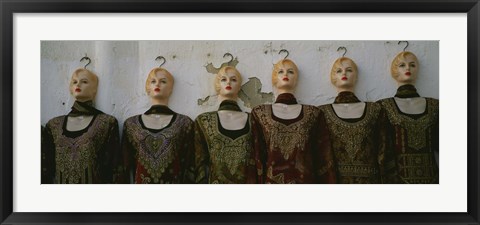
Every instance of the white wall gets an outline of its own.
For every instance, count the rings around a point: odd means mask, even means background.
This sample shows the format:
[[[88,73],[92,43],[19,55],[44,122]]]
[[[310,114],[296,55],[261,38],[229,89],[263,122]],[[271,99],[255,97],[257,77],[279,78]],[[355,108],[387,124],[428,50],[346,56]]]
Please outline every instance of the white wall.
[[[403,50],[404,44],[398,45],[398,41],[41,41],[41,121],[43,126],[51,118],[68,113],[74,101],[68,90],[69,81],[73,71],[85,65],[79,61],[85,54],[93,60],[87,68],[99,76],[99,87],[95,101],[97,108],[116,117],[121,127],[128,117],[145,112],[151,106],[144,88],[146,78],[150,70],[160,64],[154,59],[161,54],[168,61],[162,66],[170,71],[175,78],[174,90],[170,100],[170,108],[179,113],[186,114],[193,119],[200,113],[217,109],[218,105],[213,87],[214,75],[207,72],[205,66],[210,63],[217,67],[229,59],[222,56],[228,51],[240,61],[236,67],[242,73],[244,84],[250,76],[259,78],[262,84],[262,92],[272,92],[271,79],[272,65],[285,56],[277,53],[284,48],[290,52],[289,58],[295,62],[299,69],[299,81],[296,92],[296,96],[300,103],[315,105],[332,103],[337,93],[330,82],[329,75],[332,64],[344,51],[337,52],[337,47],[344,46],[348,49],[346,57],[352,58],[358,66],[359,74],[355,93],[362,101],[372,101],[393,96],[397,87],[390,75],[390,63],[397,53]],[[439,41],[409,41],[408,51],[412,51],[419,58],[420,68],[416,87],[421,96],[439,98]],[[213,96],[204,105],[197,105],[197,99],[203,99],[209,95]],[[240,106],[247,111],[251,111],[241,103]]]

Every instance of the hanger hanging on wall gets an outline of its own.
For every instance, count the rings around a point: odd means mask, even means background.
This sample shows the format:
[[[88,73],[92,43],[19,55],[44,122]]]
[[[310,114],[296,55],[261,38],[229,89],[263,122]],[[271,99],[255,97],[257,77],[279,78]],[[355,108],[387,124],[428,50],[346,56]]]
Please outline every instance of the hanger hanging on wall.
[[[346,57],[345,56],[347,52],[347,51],[346,47],[342,46],[338,48],[337,51],[337,52],[341,50],[342,48],[344,51],[344,52],[342,56],[342,57]]]
[[[289,51],[285,49],[281,49],[283,50],[280,50],[278,54],[282,54],[280,53],[285,52],[287,53],[285,57],[283,58],[286,59],[289,55]]]
[[[226,56],[230,56],[231,60],[230,58],[230,61],[226,62],[227,64],[232,62],[234,59],[233,55],[227,52],[227,54],[226,52],[223,56],[224,59]]]
[[[87,66],[91,63],[91,60],[87,55],[86,53],[84,58],[83,56],[80,61],[81,62],[85,60],[88,60],[88,62],[84,67],[85,70]]]
[[[159,68],[166,63],[166,59],[162,56],[157,56],[159,57],[156,57],[155,61],[162,60],[163,58],[163,62],[159,65]]]
[[[398,45],[400,45],[400,43],[405,42],[406,44],[406,45],[403,50],[404,51],[406,51],[406,49],[409,45],[409,42],[407,41],[400,41],[399,40]]]

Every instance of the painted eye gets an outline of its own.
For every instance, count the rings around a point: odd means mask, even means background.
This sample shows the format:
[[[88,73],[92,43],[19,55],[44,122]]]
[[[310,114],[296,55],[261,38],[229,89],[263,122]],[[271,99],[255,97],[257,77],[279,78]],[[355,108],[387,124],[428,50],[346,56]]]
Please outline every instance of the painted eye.
[[[414,64],[409,65],[414,68],[415,67],[417,66]]]
[[[282,70],[278,71],[279,74],[283,74],[284,72],[285,71]]]
[[[77,81],[73,81],[73,84],[77,84],[78,82]]]
[[[161,83],[165,84],[168,83],[164,80],[162,80]]]
[[[294,71],[288,71],[289,74],[294,74]]]
[[[343,70],[339,69],[335,72],[337,73],[341,73],[342,71]]]
[[[398,66],[400,67],[405,67],[405,63],[404,65],[403,63]]]
[[[151,80],[152,85],[153,84],[156,83],[156,80]]]
[[[226,78],[222,78],[221,80],[222,82],[226,82],[228,80]]]

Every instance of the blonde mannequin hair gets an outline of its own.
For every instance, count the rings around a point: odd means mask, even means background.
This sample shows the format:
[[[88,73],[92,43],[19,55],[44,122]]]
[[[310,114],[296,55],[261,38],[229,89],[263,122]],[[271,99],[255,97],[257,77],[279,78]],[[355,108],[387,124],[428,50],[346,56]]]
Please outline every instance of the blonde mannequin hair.
[[[391,75],[395,80],[398,73],[398,67],[400,60],[404,60],[407,56],[412,56],[417,63],[417,67],[418,65],[418,60],[414,53],[407,51],[403,51],[405,52],[400,52],[394,59],[391,64]]]
[[[235,74],[240,86],[242,83],[242,77],[240,73],[235,67],[229,66],[224,66],[226,67],[222,67],[217,74],[215,80],[215,90],[217,94],[220,92],[221,88],[220,82],[222,76],[226,76],[229,71],[233,71]]]
[[[358,75],[358,70],[357,66],[353,60],[347,57],[343,57],[339,58],[333,63],[330,74],[330,79],[332,84],[335,85],[337,79],[335,75],[336,73],[336,69],[341,66],[342,66],[342,63],[346,61],[350,61],[354,70],[357,72],[357,77]],[[356,82],[358,79],[355,80],[355,81]]]
[[[150,91],[150,86],[151,80],[155,77],[157,72],[164,72],[168,80],[169,79],[172,83],[172,87],[174,83],[174,79],[173,77],[169,71],[163,68],[158,67],[153,69],[149,72],[149,73],[146,80],[145,86],[145,90],[147,94],[148,95]]]
[[[272,72],[272,84],[275,88],[278,81],[278,71],[286,65],[284,64],[291,64],[295,71],[298,77],[298,68],[294,62],[292,60],[288,59],[284,59],[282,60],[281,60],[275,64]]]
[[[95,86],[95,90],[93,98],[95,98],[97,92],[98,84],[98,78],[96,74],[88,70],[83,68],[78,68],[80,69],[75,70],[72,75],[71,77],[69,86],[71,87],[73,84],[73,78],[78,75],[78,74],[82,72],[86,72],[86,74],[91,81],[94,85]],[[70,94],[73,95],[71,88],[70,89]]]

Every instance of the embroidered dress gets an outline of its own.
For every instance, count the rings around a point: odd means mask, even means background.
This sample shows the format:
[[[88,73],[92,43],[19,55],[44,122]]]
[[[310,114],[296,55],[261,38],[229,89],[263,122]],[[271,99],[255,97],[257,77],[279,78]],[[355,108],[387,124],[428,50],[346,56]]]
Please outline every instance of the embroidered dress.
[[[389,139],[392,140],[392,147],[395,155],[397,172],[399,179],[399,183],[416,184],[418,183],[423,184],[439,183],[438,166],[435,160],[434,153],[439,151],[439,100],[431,98],[426,98],[426,108],[424,112],[420,114],[408,114],[401,111],[396,103],[394,98],[388,98],[379,101],[387,113],[389,122],[389,128],[391,135]],[[416,90],[412,85],[405,85],[400,87],[395,97],[404,98],[418,97]]]
[[[222,127],[217,111],[200,114],[195,121],[195,165],[196,183],[210,183],[231,184],[256,183],[255,167],[255,163],[253,159],[253,146],[251,130],[251,117],[249,114],[244,128],[236,131],[228,130]],[[226,110],[241,111],[236,102],[228,100],[224,100],[220,106],[219,110]]]
[[[191,181],[186,177],[187,163],[187,154],[192,151],[193,139],[193,122],[188,116],[176,113],[163,106],[173,116],[169,124],[165,127],[161,129],[149,129],[143,123],[141,115],[137,115],[129,118],[125,121],[122,142],[122,146],[124,157],[124,164],[126,172],[124,180],[128,181],[131,173],[133,176],[133,183],[140,184],[157,184],[190,183]],[[159,113],[158,106],[154,106],[144,114]]]
[[[254,126],[253,130],[255,151],[255,159],[257,168],[258,182],[263,183],[273,183],[277,184],[296,183],[310,183],[331,182],[327,179],[321,180],[320,173],[325,177],[330,177],[331,166],[321,165],[320,162],[321,154],[330,151],[330,145],[328,131],[326,127],[323,115],[318,108],[308,105],[303,105],[299,116],[296,119],[286,120],[276,117],[273,113],[272,105],[261,105],[254,108],[252,111],[253,122]],[[297,104],[295,98],[290,94],[280,94],[277,99],[276,103],[293,104]],[[322,135],[321,138],[316,135]]]
[[[118,155],[119,145],[118,121],[113,117],[95,109],[88,103],[80,103],[76,102],[71,113],[67,116],[60,116],[52,119],[46,124],[42,141],[42,184],[52,183],[63,184],[112,183],[118,173],[114,168],[114,158]],[[90,115],[93,114],[93,118],[87,127],[78,131],[69,131],[66,129],[67,121],[67,117],[71,115]],[[88,107],[91,114],[87,113],[83,113],[75,107],[81,105]]]
[[[394,176],[395,169],[392,154],[386,153],[386,116],[379,103],[366,102],[364,112],[360,118],[350,119],[340,118],[336,113],[332,104],[325,105],[318,107],[324,112],[330,135],[332,146],[333,155],[332,159],[335,166],[336,178],[337,183],[365,184],[372,183],[391,183]],[[335,100],[334,104],[343,103],[359,103],[358,98],[351,92],[341,92]]]

